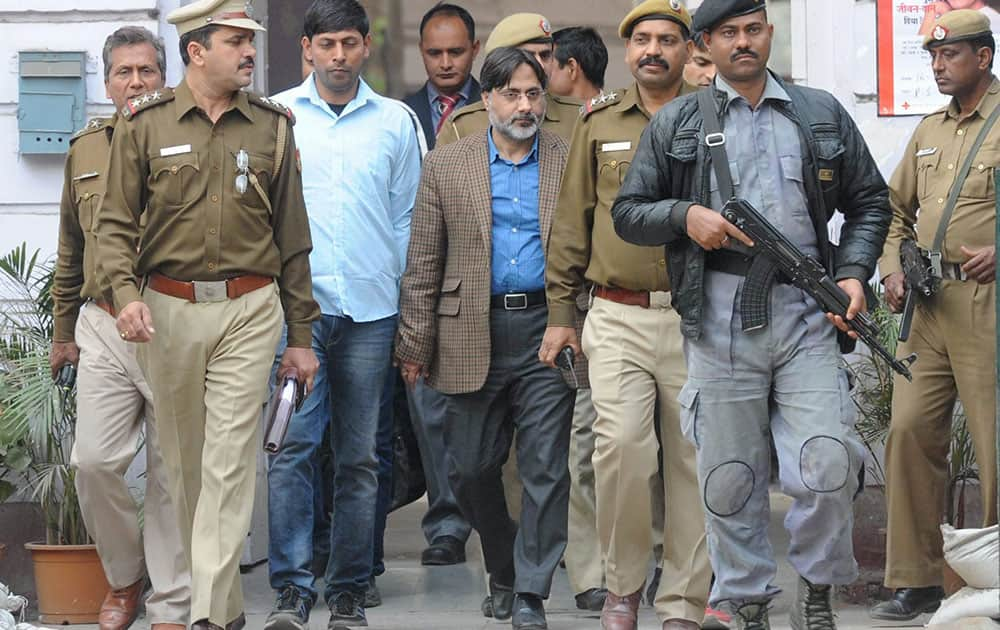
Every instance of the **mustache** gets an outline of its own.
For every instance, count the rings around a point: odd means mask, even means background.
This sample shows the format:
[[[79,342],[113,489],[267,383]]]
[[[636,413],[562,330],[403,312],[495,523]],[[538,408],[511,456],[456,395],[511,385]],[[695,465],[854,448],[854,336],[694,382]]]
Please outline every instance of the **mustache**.
[[[539,123],[539,117],[533,113],[525,113],[523,114],[517,114],[510,118],[509,122],[514,123],[520,121],[526,121],[535,123]]]
[[[246,58],[239,64],[239,69],[243,69],[248,67],[253,68],[255,64],[254,60],[251,58]]]
[[[730,60],[735,61],[737,57],[744,55],[750,56],[755,59],[759,59],[759,55],[753,51],[749,49],[738,49],[731,55]]]
[[[648,56],[641,59],[639,63],[639,68],[651,65],[656,65],[661,67],[669,71],[669,65],[667,61],[661,57]]]

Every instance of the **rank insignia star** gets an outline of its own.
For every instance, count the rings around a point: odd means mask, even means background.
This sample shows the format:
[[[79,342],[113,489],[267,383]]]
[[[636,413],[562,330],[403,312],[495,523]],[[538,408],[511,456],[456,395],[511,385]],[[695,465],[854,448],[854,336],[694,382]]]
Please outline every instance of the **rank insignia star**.
[[[162,95],[160,94],[158,90],[152,93],[148,94],[150,101],[155,101],[160,99]]]
[[[99,127],[101,123],[100,120],[95,118],[96,119],[91,119],[88,123],[87,128],[90,129],[95,129]]]
[[[618,94],[616,92],[612,92],[606,95],[608,101],[612,101],[618,98]]]

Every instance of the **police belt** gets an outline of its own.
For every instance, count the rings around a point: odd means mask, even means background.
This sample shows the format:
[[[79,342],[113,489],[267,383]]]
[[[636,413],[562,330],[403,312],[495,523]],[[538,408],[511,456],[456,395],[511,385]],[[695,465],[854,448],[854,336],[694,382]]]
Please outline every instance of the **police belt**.
[[[490,302],[491,309],[514,310],[522,310],[532,307],[546,304],[546,295],[544,290],[537,290],[539,291],[499,294],[491,295]]]
[[[218,281],[196,281],[188,282],[176,280],[158,273],[151,273],[148,277],[147,287],[159,293],[196,303],[211,302],[219,302],[236,298],[273,283],[274,279],[267,276],[249,274]]]

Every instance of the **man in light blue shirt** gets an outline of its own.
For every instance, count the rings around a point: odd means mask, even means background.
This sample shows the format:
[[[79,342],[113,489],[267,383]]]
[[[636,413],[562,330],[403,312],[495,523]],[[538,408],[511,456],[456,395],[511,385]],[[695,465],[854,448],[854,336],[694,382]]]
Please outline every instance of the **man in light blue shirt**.
[[[272,459],[269,471],[270,584],[278,593],[276,606],[264,626],[269,630],[304,630],[317,595],[311,568],[316,491],[332,483],[334,520],[330,532],[330,556],[325,569],[325,597],[331,612],[330,629],[366,625],[364,597],[373,575],[378,479],[376,436],[384,399],[392,394],[391,351],[396,324],[399,289],[409,238],[410,218],[420,174],[420,130],[403,104],[376,94],[359,76],[372,43],[366,11],[354,0],[316,0],[306,13],[303,42],[304,55],[315,69],[303,83],[274,97],[294,112],[302,168],[303,188],[314,245],[310,259],[315,297],[323,314],[313,327],[313,348],[321,362],[313,391],[292,419],[282,450]],[[333,480],[320,474],[316,455],[328,424],[334,471]]]

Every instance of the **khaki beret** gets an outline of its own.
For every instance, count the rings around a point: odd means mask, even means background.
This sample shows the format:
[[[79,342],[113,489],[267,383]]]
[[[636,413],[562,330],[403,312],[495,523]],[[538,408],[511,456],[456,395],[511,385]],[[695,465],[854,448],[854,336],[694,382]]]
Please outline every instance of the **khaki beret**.
[[[623,39],[629,38],[635,25],[642,21],[657,19],[670,20],[684,27],[689,34],[691,30],[692,20],[686,8],[677,0],[645,0],[630,11],[619,25],[618,34]]]
[[[551,38],[552,34],[551,24],[545,16],[535,13],[517,13],[509,16],[500,21],[493,29],[485,45],[484,54],[489,54],[492,50],[502,47],[515,47],[536,39]]]
[[[927,49],[936,45],[949,43],[971,39],[992,33],[989,18],[978,10],[962,9],[947,12],[937,20],[933,29],[923,37],[923,48]]]
[[[253,19],[253,5],[252,0],[198,0],[170,12],[167,17],[167,22],[175,25],[180,36],[200,28],[212,25],[222,25],[260,31],[267,30]]]
[[[692,31],[709,31],[724,20],[749,14],[766,9],[766,0],[706,0],[698,7],[692,26]]]

